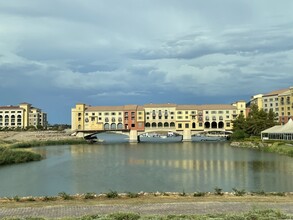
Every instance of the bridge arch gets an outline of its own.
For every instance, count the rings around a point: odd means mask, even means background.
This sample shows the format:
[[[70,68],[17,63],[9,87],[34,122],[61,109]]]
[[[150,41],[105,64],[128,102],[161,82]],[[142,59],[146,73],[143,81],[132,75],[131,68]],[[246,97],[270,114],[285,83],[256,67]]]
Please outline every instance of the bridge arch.
[[[117,125],[117,129],[123,129],[123,124],[122,123],[118,123]]]
[[[110,127],[109,123],[105,123],[104,126],[104,130],[109,130],[110,128]]]
[[[117,124],[113,123],[111,125],[111,130],[116,130],[116,125]]]

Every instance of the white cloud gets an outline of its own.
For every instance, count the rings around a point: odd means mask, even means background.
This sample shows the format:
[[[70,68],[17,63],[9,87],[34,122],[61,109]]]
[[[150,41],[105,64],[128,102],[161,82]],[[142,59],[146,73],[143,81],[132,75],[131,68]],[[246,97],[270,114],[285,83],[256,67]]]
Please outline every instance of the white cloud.
[[[48,96],[48,88],[54,89],[56,93],[67,94],[67,99],[75,100],[76,96],[93,98],[122,97],[127,104],[131,99],[140,100],[161,98],[161,102],[166,102],[164,94],[172,93],[173,102],[182,101],[173,96],[183,97],[187,95],[204,97],[213,96],[218,97],[232,94],[236,97],[286,87],[292,86],[293,34],[293,1],[289,0],[280,1],[224,0],[215,6],[215,1],[185,0],[181,1],[171,0],[127,0],[123,1],[105,0],[44,1],[40,0],[10,0],[0,2],[0,93],[8,89],[16,91],[21,89],[29,98],[31,94],[36,97]],[[8,98],[14,103],[16,98],[12,96]]]

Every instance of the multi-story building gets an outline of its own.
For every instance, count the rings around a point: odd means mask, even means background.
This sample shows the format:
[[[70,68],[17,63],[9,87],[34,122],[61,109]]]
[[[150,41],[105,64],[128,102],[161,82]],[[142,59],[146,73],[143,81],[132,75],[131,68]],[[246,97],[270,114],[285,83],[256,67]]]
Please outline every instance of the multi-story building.
[[[278,121],[282,124],[284,124],[291,118],[293,118],[292,104],[293,100],[293,87],[289,87],[291,88],[276,90],[271,92],[263,95],[261,94],[253,96],[252,97],[250,101],[250,104],[256,104],[260,110],[261,109],[262,109],[266,112],[272,111],[275,113],[276,117],[276,121]]]
[[[150,131],[155,129],[163,131],[175,130],[180,131],[188,129],[193,131],[226,130],[232,130],[233,126],[233,121],[240,113],[245,115],[246,105],[245,101],[240,101],[230,105],[192,105],[162,104],[146,104],[142,106],[135,105],[115,106],[87,106],[84,104],[77,104],[72,110],[72,130],[121,130],[125,129],[141,131]]]
[[[32,107],[32,105],[28,103],[22,103],[17,106],[11,106],[13,105],[5,106],[0,106],[0,127],[1,129],[6,128],[25,128],[30,126],[39,127],[37,126],[47,127],[48,123],[47,122],[47,114],[43,112],[38,108]]]
[[[290,87],[290,89],[280,94],[279,94],[278,98],[279,102],[279,120],[281,124],[286,124],[289,120],[291,117],[293,120],[293,87]]]

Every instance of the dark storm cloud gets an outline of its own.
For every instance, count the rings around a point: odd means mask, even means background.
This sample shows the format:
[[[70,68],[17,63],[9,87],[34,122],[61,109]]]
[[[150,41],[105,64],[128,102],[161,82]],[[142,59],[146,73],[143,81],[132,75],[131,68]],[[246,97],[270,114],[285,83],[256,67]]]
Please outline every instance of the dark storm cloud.
[[[52,106],[60,105],[63,110],[64,121],[69,122],[70,107],[77,102],[101,105],[132,104],[149,102],[210,103],[215,100],[231,102],[233,98],[241,98],[262,92],[292,86],[293,34],[293,1],[289,0],[280,1],[224,0],[215,6],[215,1],[185,0],[181,1],[171,0],[126,0],[122,1],[112,0],[61,0],[46,1],[42,0],[10,0],[0,2],[0,89],[2,104],[16,104],[23,101],[31,102],[35,105],[44,106],[52,122],[63,121]],[[4,95],[9,91],[10,96]]]

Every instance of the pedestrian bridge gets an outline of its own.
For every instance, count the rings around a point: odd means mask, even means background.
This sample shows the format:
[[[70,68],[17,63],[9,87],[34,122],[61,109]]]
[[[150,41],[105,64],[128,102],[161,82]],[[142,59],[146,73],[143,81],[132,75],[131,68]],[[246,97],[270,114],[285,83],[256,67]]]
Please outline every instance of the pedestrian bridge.
[[[199,134],[210,136],[226,137],[230,133],[232,133],[230,131],[220,130],[214,130],[210,129],[201,131],[192,130],[188,129],[183,130],[167,129],[163,129],[157,128],[151,129],[145,129],[144,131],[140,131],[127,129],[118,129],[110,130],[112,129],[102,130],[76,130],[72,135],[85,138],[85,139],[90,140],[95,139],[95,135],[99,134],[100,133],[108,132],[120,134],[123,134],[129,137],[129,142],[134,143],[140,142],[139,141],[139,136],[145,134],[152,133],[171,132],[177,135],[181,135],[182,137],[182,141],[185,142],[191,141],[191,137],[194,135],[201,135]]]

